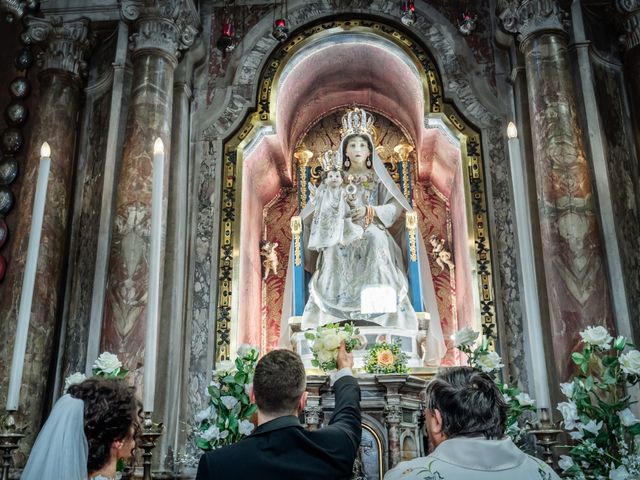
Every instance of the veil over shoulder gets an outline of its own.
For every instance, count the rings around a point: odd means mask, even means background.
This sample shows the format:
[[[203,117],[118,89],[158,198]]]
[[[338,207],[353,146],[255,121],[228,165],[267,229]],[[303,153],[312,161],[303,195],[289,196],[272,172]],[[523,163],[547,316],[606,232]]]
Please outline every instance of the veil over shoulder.
[[[84,401],[67,394],[59,399],[41,430],[31,451],[28,461],[21,477],[22,480],[87,480],[88,443],[84,431]]]

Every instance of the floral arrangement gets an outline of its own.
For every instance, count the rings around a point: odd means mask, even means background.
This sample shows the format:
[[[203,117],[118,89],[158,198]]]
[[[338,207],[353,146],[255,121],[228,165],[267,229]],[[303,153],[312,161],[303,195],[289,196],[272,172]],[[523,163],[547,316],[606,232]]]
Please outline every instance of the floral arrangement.
[[[207,390],[209,398],[209,406],[196,414],[195,419],[197,424],[195,444],[201,449],[206,451],[235,443],[251,433],[255,429],[251,419],[257,409],[256,405],[251,402],[249,393],[259,355],[259,351],[256,347],[244,344],[239,348],[235,362],[223,362],[218,369],[213,371],[213,377]]]
[[[562,455],[559,464],[567,478],[584,480],[597,479],[619,480],[640,478],[640,422],[629,408],[633,402],[624,387],[637,385],[640,380],[640,353],[622,335],[614,339],[603,326],[589,327],[580,333],[583,345],[582,351],[572,353],[572,360],[578,371],[569,382],[561,384],[562,393],[567,397],[567,401],[559,403],[557,407],[564,419],[564,427],[574,442],[567,455]]]
[[[95,361],[92,367],[92,373],[94,377],[117,379],[124,379],[130,370],[124,368],[121,362],[116,355],[109,352],[103,352]],[[64,387],[64,391],[65,393],[71,385],[82,383],[83,381],[87,379],[86,375],[80,372],[76,372],[65,378]]]
[[[328,324],[324,326],[320,326],[314,331],[305,332],[305,338],[312,342],[311,349],[313,356],[311,363],[313,366],[321,369],[326,372],[338,369],[336,360],[340,344],[343,340],[348,353],[362,344],[358,337],[359,331],[351,322],[342,326],[335,324]]]
[[[380,374],[405,373],[409,373],[407,366],[407,358],[405,353],[402,349],[399,341],[389,342],[384,341],[375,344],[367,353],[364,359],[364,370],[369,373]]]
[[[503,383],[497,378],[497,374],[503,366],[501,357],[494,351],[490,351],[488,339],[484,336],[479,346],[473,348],[480,334],[467,326],[453,335],[454,346],[467,355],[469,366],[487,373],[494,381],[502,393],[507,404],[506,433],[517,445],[524,447],[526,431],[522,425],[524,423],[522,417],[525,412],[536,412],[535,401],[527,393],[521,392],[519,388]]]

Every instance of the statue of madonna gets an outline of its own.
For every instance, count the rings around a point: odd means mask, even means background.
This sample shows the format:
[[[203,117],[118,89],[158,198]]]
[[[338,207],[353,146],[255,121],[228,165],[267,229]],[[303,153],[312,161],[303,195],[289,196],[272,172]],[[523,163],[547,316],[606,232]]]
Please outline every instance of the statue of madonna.
[[[312,274],[308,287],[308,298],[303,314],[301,328],[305,330],[329,323],[352,321],[361,325],[373,324],[395,329],[418,331],[418,319],[409,297],[406,261],[401,247],[406,245],[405,212],[411,212],[412,208],[387,171],[372,142],[373,119],[368,112],[357,108],[349,110],[342,120],[342,139],[338,150],[333,158],[333,169],[341,171],[344,179],[343,187],[348,205],[346,214],[355,227],[348,230],[352,233],[341,238],[336,232],[348,231],[318,219],[322,206],[328,203],[320,197],[324,190],[322,185],[300,214],[304,223],[305,266]],[[426,364],[438,365],[446,350],[439,318],[426,250],[418,233],[421,262],[421,281],[424,301],[430,308],[430,321],[428,331]],[[318,242],[317,238],[332,239]]]

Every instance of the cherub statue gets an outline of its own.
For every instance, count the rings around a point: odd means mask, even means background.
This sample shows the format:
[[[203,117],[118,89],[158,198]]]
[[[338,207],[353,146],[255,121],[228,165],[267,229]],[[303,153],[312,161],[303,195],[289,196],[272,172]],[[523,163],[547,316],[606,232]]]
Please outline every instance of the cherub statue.
[[[275,276],[278,272],[279,263],[278,254],[276,249],[278,246],[278,242],[272,242],[264,241],[261,247],[260,254],[262,258],[262,263],[264,271],[263,279],[266,280],[268,277],[271,270]]]
[[[451,253],[445,249],[445,239],[439,239],[434,235],[432,235],[429,240],[432,247],[432,255],[436,262],[441,268],[441,273],[444,269],[446,264],[449,268],[451,272],[456,268],[451,259]]]

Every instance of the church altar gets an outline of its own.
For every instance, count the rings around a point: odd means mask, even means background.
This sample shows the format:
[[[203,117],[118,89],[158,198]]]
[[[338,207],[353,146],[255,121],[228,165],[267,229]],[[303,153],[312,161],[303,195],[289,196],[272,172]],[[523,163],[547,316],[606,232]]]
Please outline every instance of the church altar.
[[[423,378],[404,374],[389,374],[383,375],[361,374],[357,378],[361,389],[362,439],[354,467],[353,480],[382,480],[386,471],[392,468],[400,462],[424,455],[427,449],[423,436],[421,419],[423,406],[419,393],[424,389],[426,382]],[[335,399],[329,385],[329,377],[325,375],[308,375],[307,380],[308,398],[302,421],[312,431],[328,424],[335,404]]]

